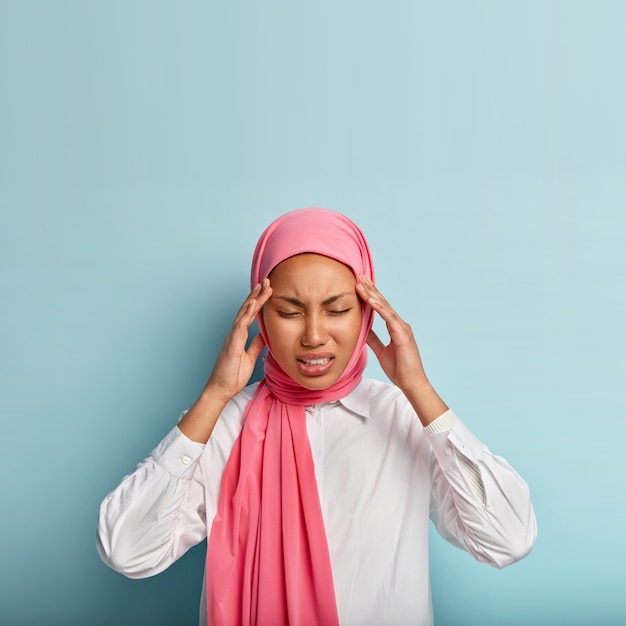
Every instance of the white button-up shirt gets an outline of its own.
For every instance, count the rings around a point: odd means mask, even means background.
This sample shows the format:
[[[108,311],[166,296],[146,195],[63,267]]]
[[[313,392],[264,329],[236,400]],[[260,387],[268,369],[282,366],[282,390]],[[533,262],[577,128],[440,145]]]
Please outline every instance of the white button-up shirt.
[[[329,547],[339,619],[342,625],[433,624],[428,561],[428,518],[446,539],[468,551],[477,559],[500,568],[527,555],[536,538],[536,523],[527,485],[505,460],[492,454],[450,410],[424,429],[404,395],[395,386],[365,378],[351,394],[340,401],[306,408],[307,427]],[[255,390],[253,384],[228,403],[206,446],[189,440],[175,427],[156,448],[102,503],[98,533],[98,549],[104,561],[132,579],[158,574],[206,536],[216,511],[223,470],[241,428],[245,409]],[[207,624],[204,592],[200,609],[200,624]]]

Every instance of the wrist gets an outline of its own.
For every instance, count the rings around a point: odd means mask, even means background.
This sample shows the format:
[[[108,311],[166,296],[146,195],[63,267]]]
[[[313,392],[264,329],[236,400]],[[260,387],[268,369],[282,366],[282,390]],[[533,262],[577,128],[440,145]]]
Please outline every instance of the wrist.
[[[222,386],[211,379],[207,383],[200,394],[198,401],[206,404],[217,405],[221,405],[221,409],[237,394],[231,390],[226,389]]]
[[[422,424],[426,426],[449,409],[448,407],[440,397],[434,388],[426,378],[424,378],[414,382],[409,388],[402,390],[414,409]]]
[[[228,402],[232,397],[217,385],[212,385],[209,381],[200,393],[200,395],[197,401],[205,405],[209,404],[215,406],[221,407],[220,410],[225,407]]]
[[[215,392],[212,386],[207,385],[203,390],[194,404],[178,424],[179,429],[191,440],[201,443],[207,442],[219,417],[230,398],[227,399],[222,395]]]

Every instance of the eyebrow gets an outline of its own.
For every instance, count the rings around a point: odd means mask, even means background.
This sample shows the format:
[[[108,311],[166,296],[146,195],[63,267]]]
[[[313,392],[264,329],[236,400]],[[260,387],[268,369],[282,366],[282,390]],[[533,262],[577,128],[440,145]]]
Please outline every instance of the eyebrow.
[[[305,308],[306,304],[295,297],[291,297],[283,295],[277,295],[273,298],[285,301],[291,304],[300,308]],[[322,302],[322,306],[326,306],[332,304],[338,300],[345,296],[354,295],[350,292],[344,292],[332,296]]]

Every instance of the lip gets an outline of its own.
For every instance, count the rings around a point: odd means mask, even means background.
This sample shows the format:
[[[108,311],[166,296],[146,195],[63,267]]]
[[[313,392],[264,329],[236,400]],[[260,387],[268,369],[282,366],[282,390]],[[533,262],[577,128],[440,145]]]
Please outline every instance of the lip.
[[[335,356],[330,353],[307,353],[296,357],[297,366],[301,374],[305,376],[323,376],[331,370],[334,364]]]

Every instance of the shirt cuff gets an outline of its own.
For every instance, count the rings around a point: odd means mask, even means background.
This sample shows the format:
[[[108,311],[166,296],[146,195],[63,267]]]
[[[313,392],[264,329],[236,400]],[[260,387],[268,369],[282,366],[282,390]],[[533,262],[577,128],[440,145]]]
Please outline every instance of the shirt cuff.
[[[450,431],[457,420],[456,416],[452,410],[448,410],[424,427],[425,434],[430,437],[436,434]]]
[[[474,464],[478,462],[482,451],[482,444],[478,439],[453,412],[449,410],[431,423],[425,429],[432,448],[442,468],[446,471],[457,467],[457,452],[465,457]]]
[[[191,440],[184,435],[178,427],[174,427],[158,445],[152,452],[151,455],[155,462],[166,471],[172,475],[181,478],[190,478],[197,463],[204,449],[205,445]]]
[[[474,463],[477,463],[482,454],[483,444],[455,414],[452,410],[448,410],[424,428],[424,430],[437,454],[443,452],[446,456],[450,456],[450,446],[452,446]]]

